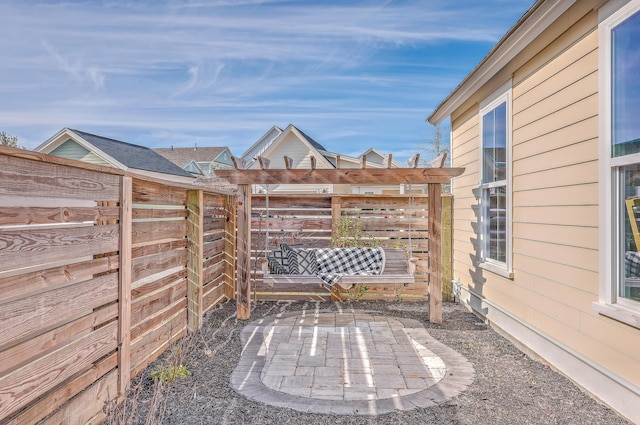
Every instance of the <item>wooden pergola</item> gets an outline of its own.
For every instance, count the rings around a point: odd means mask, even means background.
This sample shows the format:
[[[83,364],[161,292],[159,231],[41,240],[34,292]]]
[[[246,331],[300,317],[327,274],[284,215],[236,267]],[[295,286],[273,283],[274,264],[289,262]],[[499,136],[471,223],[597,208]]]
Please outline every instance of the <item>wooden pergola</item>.
[[[441,265],[441,185],[464,173],[464,168],[441,168],[445,158],[440,157],[435,167],[418,168],[419,153],[409,160],[410,168],[391,168],[391,155],[389,155],[386,168],[366,168],[366,158],[363,159],[361,168],[339,168],[339,157],[336,169],[315,169],[315,158],[311,157],[311,169],[293,169],[291,158],[284,157],[286,169],[270,169],[268,159],[258,157],[260,169],[245,169],[240,159],[234,158],[235,169],[216,170],[214,174],[238,186],[237,199],[237,282],[236,298],[238,319],[250,319],[250,298],[251,288],[250,275],[251,265],[250,261],[251,241],[251,184],[343,184],[362,185],[428,184],[428,215],[429,289],[429,318],[431,322],[442,323]]]

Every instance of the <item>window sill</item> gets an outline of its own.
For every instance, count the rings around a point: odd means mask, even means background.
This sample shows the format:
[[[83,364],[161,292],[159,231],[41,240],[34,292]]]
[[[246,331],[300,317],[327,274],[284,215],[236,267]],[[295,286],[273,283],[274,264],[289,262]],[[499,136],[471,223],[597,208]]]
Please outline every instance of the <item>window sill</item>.
[[[635,328],[640,329],[640,310],[632,309],[618,305],[614,305],[597,302],[592,303],[592,308],[597,312],[602,315],[626,324]]]
[[[506,269],[497,265],[492,263],[485,262],[478,264],[480,268],[491,272],[511,280],[515,277],[514,276],[513,272]]]

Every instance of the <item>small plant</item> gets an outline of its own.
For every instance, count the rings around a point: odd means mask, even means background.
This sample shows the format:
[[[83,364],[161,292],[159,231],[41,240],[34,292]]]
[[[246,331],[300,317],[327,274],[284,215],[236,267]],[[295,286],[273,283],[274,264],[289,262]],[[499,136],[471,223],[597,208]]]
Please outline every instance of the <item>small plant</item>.
[[[345,248],[370,247],[378,247],[381,245],[382,241],[371,234],[366,232],[363,230],[362,221],[359,217],[349,216],[342,216],[334,225],[334,236],[331,237],[331,242],[334,247]],[[354,215],[358,214],[359,210],[353,210]]]
[[[353,288],[348,290],[350,300],[356,300],[356,301],[362,298],[370,289],[368,286],[362,284],[358,284],[360,285],[357,285]]]
[[[150,374],[151,378],[155,380],[159,380],[165,385],[179,378],[185,378],[191,375],[191,373],[185,365],[181,364],[176,366],[172,365],[166,366],[168,365],[159,364]]]

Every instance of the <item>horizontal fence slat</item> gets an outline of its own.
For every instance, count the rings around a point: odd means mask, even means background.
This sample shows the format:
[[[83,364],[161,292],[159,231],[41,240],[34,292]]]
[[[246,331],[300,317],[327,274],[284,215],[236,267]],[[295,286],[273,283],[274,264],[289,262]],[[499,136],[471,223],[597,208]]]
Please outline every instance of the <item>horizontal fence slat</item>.
[[[57,228],[25,230],[8,230],[0,233],[0,262],[5,270],[9,270],[54,262],[71,258],[76,258],[116,251],[118,250],[119,229],[117,225],[105,225],[68,228]]]
[[[178,302],[169,306],[153,315],[153,316],[148,317],[143,321],[132,327],[131,334],[131,340],[134,341],[151,330],[156,328],[162,324],[168,322],[169,319],[181,311],[187,309],[187,299],[185,298]]]
[[[132,261],[132,281],[134,282],[160,272],[178,267],[186,267],[187,255],[187,250],[183,248],[180,249],[137,258]]]
[[[132,367],[131,372],[133,377],[153,361],[167,348],[175,341],[180,338],[186,333],[187,321],[187,314],[186,309],[180,311],[169,321],[159,326],[155,329],[149,332],[137,340],[132,342],[131,351],[131,363]]]
[[[26,197],[37,197],[83,199],[99,201],[117,201],[119,197],[119,176],[70,167],[62,165],[39,162],[4,155],[0,155],[0,195],[16,195]]]
[[[181,280],[170,286],[164,288],[156,293],[154,293],[147,297],[132,302],[131,313],[131,320],[132,326],[137,326],[147,318],[153,315],[159,311],[177,302],[183,298],[186,298],[186,280]]]
[[[151,182],[138,179],[133,179],[133,187],[132,200],[135,210],[135,204],[164,205],[173,205],[186,206],[187,192],[185,189],[175,188],[155,182]]]
[[[110,371],[114,371],[117,365],[117,358],[115,352],[107,357],[101,360],[88,370],[49,393],[30,405],[18,414],[10,419],[6,425],[34,424],[61,406],[76,395],[84,390]],[[113,392],[109,395],[113,398]]]
[[[144,245],[139,245],[132,248],[132,258],[134,259],[167,251],[171,251],[176,250],[187,247],[187,239],[179,239],[177,240],[159,241],[152,243]]]
[[[97,310],[72,322],[68,323],[36,337],[14,346],[4,351],[0,352],[0,376],[30,361],[34,358],[67,343],[76,338],[90,333],[93,327],[100,325],[117,317],[117,304],[112,304],[103,308]]]
[[[93,208],[87,207],[0,207],[0,226],[5,225],[53,224],[85,222],[91,222],[96,223],[102,221],[119,219],[119,207],[97,207]]]
[[[71,283],[75,280],[79,280],[90,276],[115,270],[118,268],[119,260],[119,255],[110,256],[94,259],[82,262],[19,275],[8,278],[0,279],[0,303],[5,299],[34,294],[43,290],[50,289],[58,285]]]
[[[132,294],[132,300],[135,301],[141,298],[166,286],[173,286],[178,280],[185,279],[187,274],[186,268],[184,268],[163,276],[159,278],[134,287],[131,292]]]
[[[169,209],[155,208],[132,208],[132,217],[134,220],[149,219],[156,219],[179,218],[186,218],[187,213],[186,209],[179,209],[173,208]]]
[[[0,378],[0,418],[5,416],[23,407],[31,401],[51,390],[70,377],[88,367],[93,363],[116,348],[117,340],[117,322],[112,322],[54,352],[39,358],[22,368]]]
[[[109,274],[87,281],[82,282],[4,304],[0,310],[0,347],[8,346],[35,332],[40,332],[92,312],[96,308],[117,300],[118,274]]]
[[[181,239],[186,238],[186,220],[172,220],[170,221],[133,222],[132,227],[132,244],[137,244],[155,241],[160,241],[166,239]]]

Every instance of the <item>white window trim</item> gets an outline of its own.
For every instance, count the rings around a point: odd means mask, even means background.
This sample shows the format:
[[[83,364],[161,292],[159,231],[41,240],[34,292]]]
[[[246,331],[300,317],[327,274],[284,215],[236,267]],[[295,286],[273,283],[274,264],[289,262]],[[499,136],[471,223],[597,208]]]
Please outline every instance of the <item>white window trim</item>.
[[[506,262],[502,263],[486,257],[486,240],[484,232],[484,223],[480,222],[482,230],[479,236],[481,247],[480,262],[479,267],[507,278],[513,279],[512,260],[513,255],[512,248],[512,150],[512,81],[509,80],[483,101],[480,103],[479,118],[479,133],[480,137],[479,141],[480,173],[479,178],[480,198],[479,202],[480,206],[480,211],[483,211],[482,202],[483,188],[498,185],[494,183],[482,184],[482,176],[484,175],[483,144],[482,136],[483,134],[483,115],[501,104],[506,101],[506,174],[505,178],[506,182],[506,231],[507,235],[506,244]],[[484,219],[483,212],[481,212],[481,219]]]
[[[599,235],[602,245],[599,264],[600,268],[599,295],[599,301],[593,303],[592,308],[599,313],[635,327],[640,328],[640,303],[618,298],[618,266],[614,267],[614,259],[616,254],[618,237],[612,232],[616,224],[614,214],[613,195],[618,189],[612,168],[626,164],[640,162],[640,153],[623,157],[611,158],[611,151],[611,34],[612,29],[640,10],[640,0],[631,0],[628,4],[614,11],[605,7],[599,11],[599,71],[600,75],[599,86],[599,156],[600,160],[599,179],[600,228]]]

